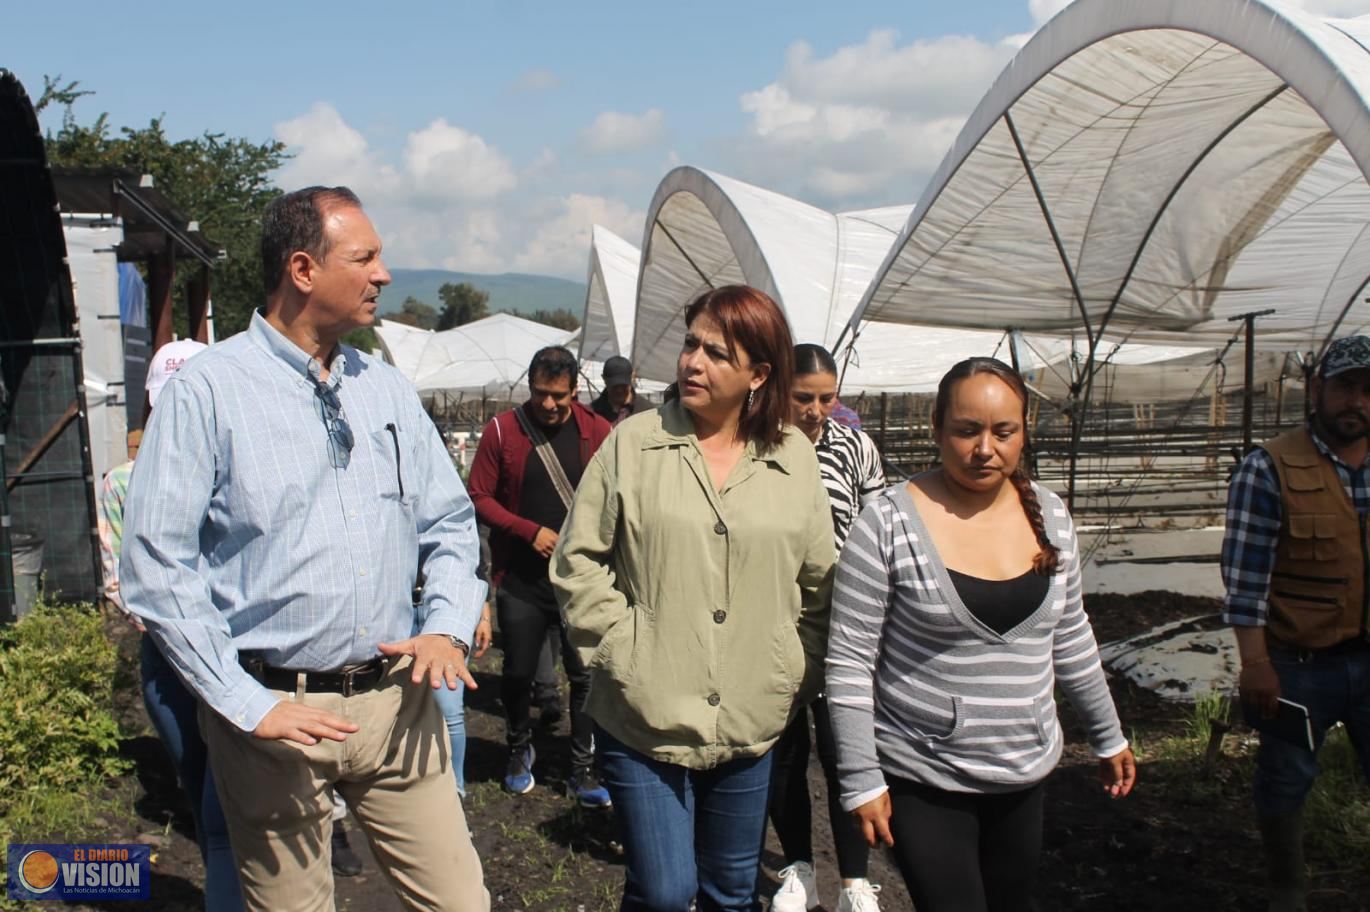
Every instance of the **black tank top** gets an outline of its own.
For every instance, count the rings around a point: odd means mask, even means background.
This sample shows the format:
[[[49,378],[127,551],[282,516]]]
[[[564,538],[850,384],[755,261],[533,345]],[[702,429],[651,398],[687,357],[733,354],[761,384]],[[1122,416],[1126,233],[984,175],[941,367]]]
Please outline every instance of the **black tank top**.
[[[948,568],[948,573],[962,602],[975,618],[1001,636],[1024,621],[1040,606],[1048,591],[1051,577],[1031,570],[1016,578],[1004,580],[988,580],[964,574]]]

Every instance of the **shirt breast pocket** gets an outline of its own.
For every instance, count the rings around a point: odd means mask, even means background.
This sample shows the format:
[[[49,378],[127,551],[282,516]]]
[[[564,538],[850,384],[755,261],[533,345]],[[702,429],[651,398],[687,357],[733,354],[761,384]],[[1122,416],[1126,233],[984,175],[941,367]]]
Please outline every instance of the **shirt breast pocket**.
[[[376,490],[382,499],[396,501],[406,506],[411,504],[415,494],[411,486],[406,484],[405,469],[406,457],[409,451],[397,424],[387,423],[383,429],[373,432],[368,436],[374,470]]]

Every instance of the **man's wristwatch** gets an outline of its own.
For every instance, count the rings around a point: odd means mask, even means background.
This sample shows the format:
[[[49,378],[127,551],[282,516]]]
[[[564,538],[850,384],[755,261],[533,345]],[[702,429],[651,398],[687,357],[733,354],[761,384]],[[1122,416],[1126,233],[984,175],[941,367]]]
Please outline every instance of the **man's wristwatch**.
[[[446,635],[452,644],[452,645],[463,653],[463,656],[469,656],[470,652],[470,647],[466,642],[453,635]]]

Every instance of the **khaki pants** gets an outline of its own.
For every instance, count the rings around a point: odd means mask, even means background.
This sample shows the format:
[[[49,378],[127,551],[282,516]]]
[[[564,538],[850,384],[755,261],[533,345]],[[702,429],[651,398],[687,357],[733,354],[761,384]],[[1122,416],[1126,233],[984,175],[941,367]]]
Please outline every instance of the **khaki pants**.
[[[486,912],[490,906],[479,860],[472,845],[450,765],[448,737],[440,711],[424,685],[416,686],[409,682],[410,659],[393,666],[386,681],[373,691],[346,697],[336,694],[274,692],[350,720],[361,728],[342,742],[323,740],[312,746],[255,739],[202,705],[201,723],[235,855],[246,909],[264,912],[334,912],[330,841],[332,810],[330,786],[341,794],[361,824],[379,864],[407,909],[443,912]]]

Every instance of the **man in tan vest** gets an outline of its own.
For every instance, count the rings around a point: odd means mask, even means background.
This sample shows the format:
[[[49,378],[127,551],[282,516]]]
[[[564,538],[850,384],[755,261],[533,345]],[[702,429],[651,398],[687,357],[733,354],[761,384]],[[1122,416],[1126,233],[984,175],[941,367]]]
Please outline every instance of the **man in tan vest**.
[[[1270,911],[1305,909],[1306,878],[1302,846],[1302,807],[1317,774],[1316,753],[1329,729],[1339,720],[1345,725],[1370,780],[1370,639],[1366,580],[1370,580],[1370,538],[1366,533],[1370,504],[1370,336],[1350,336],[1329,345],[1311,388],[1315,408],[1306,426],[1266,442],[1248,454],[1233,477],[1229,492],[1222,570],[1227,591],[1224,618],[1234,629],[1241,657],[1240,696],[1261,733],[1255,777],[1254,796],[1266,860]],[[1306,708],[1314,744],[1298,743],[1300,729],[1282,698]]]

